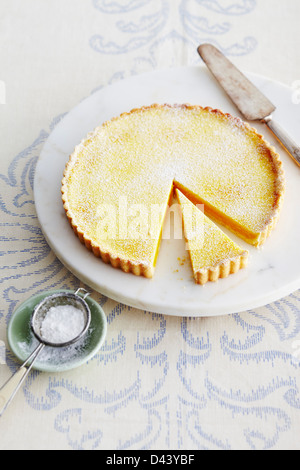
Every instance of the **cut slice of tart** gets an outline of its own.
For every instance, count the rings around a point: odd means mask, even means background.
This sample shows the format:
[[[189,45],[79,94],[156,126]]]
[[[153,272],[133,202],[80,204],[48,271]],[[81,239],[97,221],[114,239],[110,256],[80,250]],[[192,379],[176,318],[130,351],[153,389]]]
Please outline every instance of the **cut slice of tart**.
[[[237,245],[197,207],[191,202],[176,188],[176,194],[181,210],[185,238],[188,246],[194,276],[196,283],[203,285],[210,281],[214,282],[221,278],[225,278],[241,269],[246,267],[248,259],[248,251],[241,248]]]
[[[180,138],[175,147],[184,149],[185,163],[175,175],[175,184],[194,204],[204,204],[206,213],[211,218],[237,235],[248,243],[255,246],[261,246],[269,236],[277,223],[282,203],[284,190],[284,179],[281,161],[275,149],[252,127],[238,118],[232,116],[210,108],[204,108],[201,112],[196,106],[186,111],[186,124]]]

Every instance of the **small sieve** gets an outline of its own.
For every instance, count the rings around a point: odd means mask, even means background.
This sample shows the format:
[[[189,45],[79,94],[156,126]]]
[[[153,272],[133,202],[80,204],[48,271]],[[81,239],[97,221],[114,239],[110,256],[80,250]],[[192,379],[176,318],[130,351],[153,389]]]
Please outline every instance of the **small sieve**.
[[[91,317],[90,309],[84,299],[90,294],[83,289],[78,289],[74,294],[68,293],[58,293],[47,297],[35,307],[31,320],[31,328],[36,338],[43,344],[52,347],[66,347],[80,340],[86,333],[90,325]],[[41,329],[43,322],[47,315],[47,314],[52,307],[65,306],[65,305],[72,306],[82,312],[84,316],[84,326],[81,332],[73,338],[65,342],[59,342],[59,343],[50,341],[43,337]],[[79,291],[83,291],[83,297],[79,296]]]
[[[87,332],[89,328],[91,320],[91,311],[85,299],[90,295],[85,289],[81,288],[72,293],[67,293],[61,292],[45,297],[34,309],[31,318],[30,326],[33,333],[39,342],[37,347],[16,372],[4,385],[0,390],[0,417],[14,397],[32,368],[41,351],[47,346],[58,348],[66,347],[75,343],[81,339]],[[52,307],[63,306],[70,305],[81,311],[84,316],[84,325],[82,330],[74,338],[70,338],[68,341],[56,343],[43,338],[41,327],[49,311]],[[80,293],[84,294],[81,297]]]

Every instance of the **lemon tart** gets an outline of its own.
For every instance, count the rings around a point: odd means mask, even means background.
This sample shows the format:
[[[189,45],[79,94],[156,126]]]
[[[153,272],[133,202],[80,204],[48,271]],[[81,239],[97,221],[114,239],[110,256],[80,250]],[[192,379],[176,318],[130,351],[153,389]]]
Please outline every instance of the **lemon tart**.
[[[249,252],[241,248],[235,243],[216,225],[202,212],[202,210],[189,201],[177,188],[176,194],[181,210],[183,227],[195,280],[197,284],[203,285],[210,281],[215,283],[218,279],[228,277],[229,275],[237,272],[247,266]]]
[[[105,262],[126,271],[152,278],[154,273],[166,211],[174,188],[178,189],[194,204],[204,204],[206,215],[229,229],[247,242],[255,246],[263,244],[274,228],[279,217],[284,193],[284,174],[279,156],[257,131],[239,119],[212,108],[188,105],[155,105],[129,111],[106,122],[92,132],[77,146],[67,162],[62,181],[62,197],[65,211],[75,233],[86,247]]]

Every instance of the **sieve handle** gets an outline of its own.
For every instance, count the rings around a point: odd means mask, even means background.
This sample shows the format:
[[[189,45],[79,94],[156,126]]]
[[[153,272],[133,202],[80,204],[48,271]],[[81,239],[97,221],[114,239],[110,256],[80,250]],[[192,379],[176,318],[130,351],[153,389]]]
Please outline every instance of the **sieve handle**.
[[[5,410],[23,382],[24,381],[28,371],[28,369],[22,366],[6,383],[0,390],[0,417]]]
[[[82,296],[84,300],[91,294],[85,289],[83,288],[79,288],[75,291],[75,295],[79,296],[80,291],[83,295],[84,296]]]
[[[40,344],[35,350],[28,358],[11,378],[4,384],[0,390],[0,418],[4,412],[11,402],[20,388],[33,366],[39,354],[45,346],[44,344]],[[27,369],[26,365],[32,360],[31,364]]]

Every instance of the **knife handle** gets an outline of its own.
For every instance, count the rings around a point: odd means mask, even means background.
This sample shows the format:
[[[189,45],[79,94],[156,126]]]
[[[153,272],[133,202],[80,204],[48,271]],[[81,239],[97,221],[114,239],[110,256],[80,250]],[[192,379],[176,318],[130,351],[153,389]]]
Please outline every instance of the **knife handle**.
[[[262,120],[269,128],[276,138],[299,166],[300,166],[300,147],[296,143],[280,125],[271,118],[273,117],[269,117]]]

